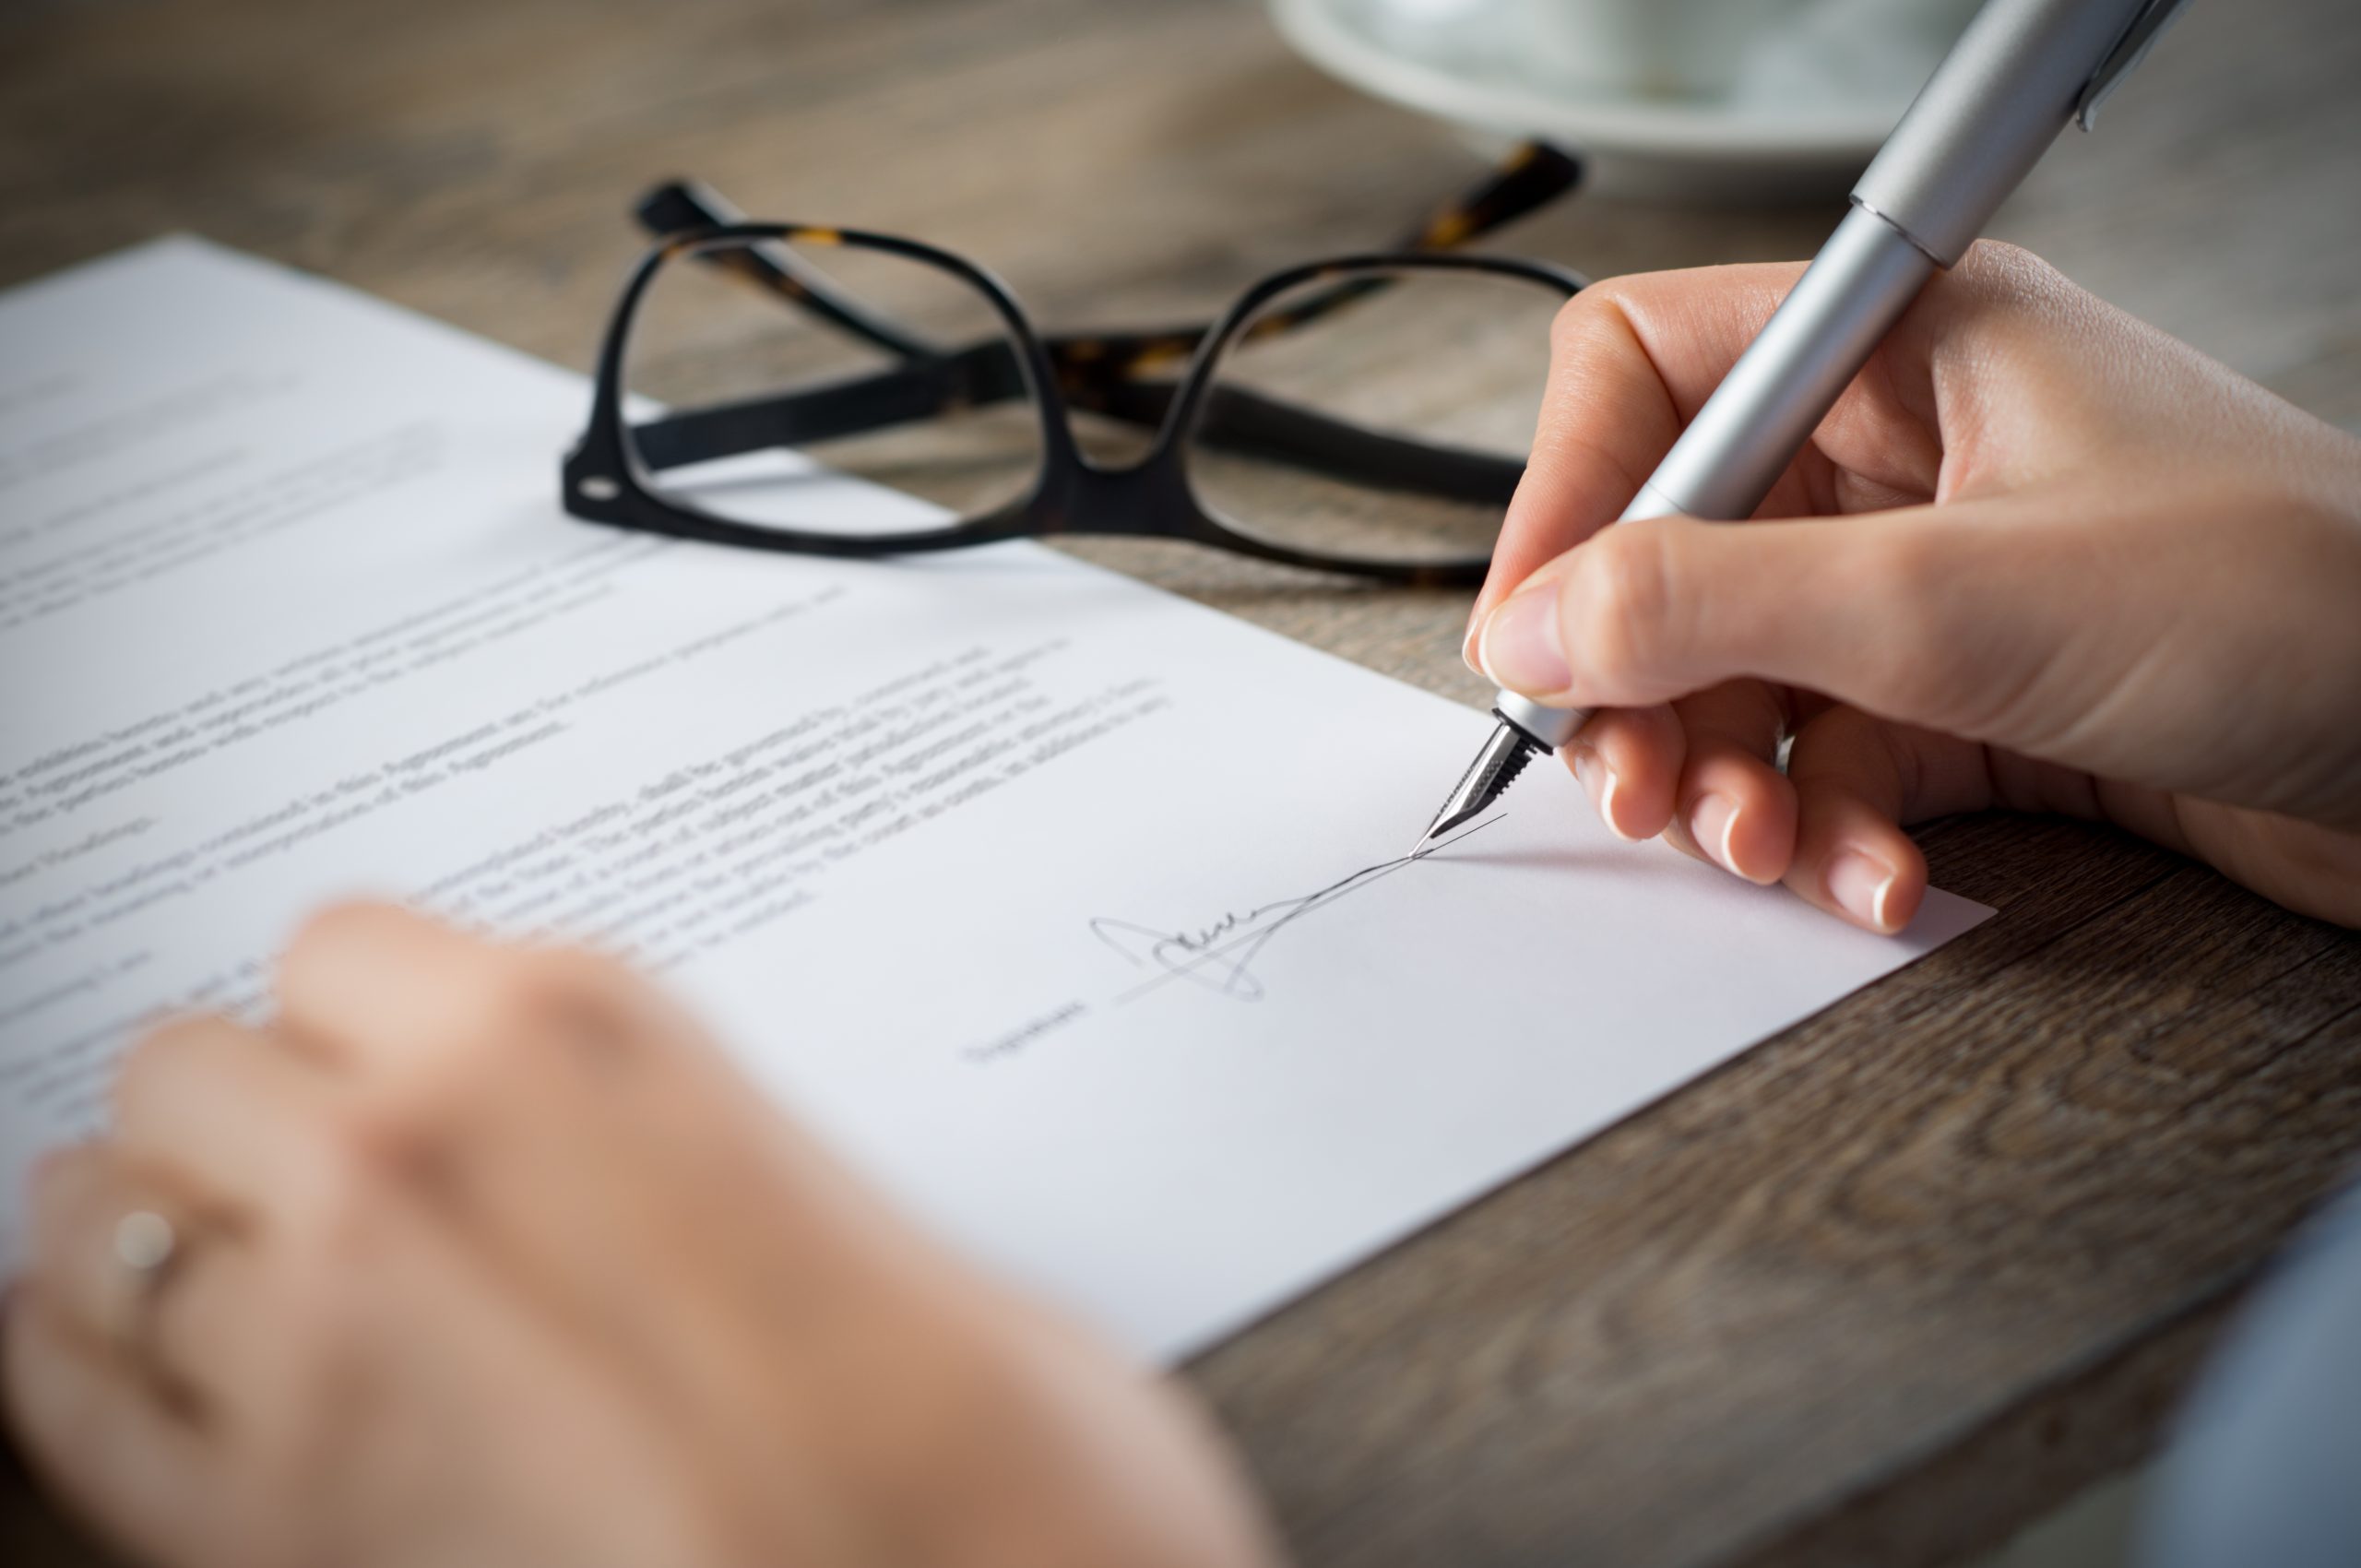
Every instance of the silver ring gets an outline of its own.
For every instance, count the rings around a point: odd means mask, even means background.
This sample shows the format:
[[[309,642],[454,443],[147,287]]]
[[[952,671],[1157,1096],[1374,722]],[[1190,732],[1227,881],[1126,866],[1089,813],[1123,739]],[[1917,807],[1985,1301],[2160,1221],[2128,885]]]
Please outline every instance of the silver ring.
[[[180,1248],[178,1230],[167,1218],[149,1210],[134,1210],[124,1215],[117,1221],[112,1240],[115,1260],[136,1279],[149,1288],[169,1269]]]
[[[111,1240],[111,1252],[121,1282],[113,1316],[114,1337],[126,1358],[153,1376],[159,1373],[156,1326],[159,1301],[187,1254],[186,1241],[175,1222],[155,1210],[135,1209],[118,1218]]]

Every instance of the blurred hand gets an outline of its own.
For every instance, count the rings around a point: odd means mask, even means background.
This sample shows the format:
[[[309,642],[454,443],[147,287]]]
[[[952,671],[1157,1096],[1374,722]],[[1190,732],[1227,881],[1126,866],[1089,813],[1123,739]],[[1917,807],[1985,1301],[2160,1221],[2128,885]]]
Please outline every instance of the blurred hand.
[[[52,1159],[36,1178],[32,1262],[6,1319],[7,1398],[21,1443],[59,1490],[137,1555],[176,1568],[803,1565],[1251,1564],[1272,1560],[1266,1536],[1214,1436],[1180,1396],[1034,1305],[992,1287],[920,1238],[769,1110],[685,1019],[617,967],[579,956],[492,947],[388,909],[350,909],[314,922],[285,959],[275,1028],[186,1021],[146,1040],[122,1077],[114,1136]],[[138,1277],[114,1253],[122,1216],[162,1215],[179,1238],[163,1270]]]
[[[1659,519],[1608,528],[1801,272],[1794,266],[1743,267],[1628,278],[1586,290],[1560,315],[1537,443],[1470,627],[1468,659],[1498,683],[1560,707],[1605,707],[1564,752],[1608,826],[1630,838],[1657,836],[1756,883],[1785,882],[1806,898],[1874,931],[1900,930],[1924,896],[1927,868],[1901,824],[1995,806],[2109,820],[2201,860],[2293,909],[2361,925],[2361,445],[2090,296],[2025,253],[1985,244],[1928,289],[1843,397],[1750,524]],[[1786,775],[1774,763],[1786,735],[1794,740]]]

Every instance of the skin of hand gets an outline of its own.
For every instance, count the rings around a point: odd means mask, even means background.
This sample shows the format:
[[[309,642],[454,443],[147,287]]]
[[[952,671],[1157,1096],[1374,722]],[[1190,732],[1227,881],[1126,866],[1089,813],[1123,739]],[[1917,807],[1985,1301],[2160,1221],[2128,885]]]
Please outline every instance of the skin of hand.
[[[1469,626],[1468,662],[1499,684],[1559,706],[1602,708],[1563,752],[1608,826],[1630,839],[1655,837],[1756,883],[1777,883],[1871,931],[1901,930],[1924,897],[1927,867],[1903,824],[1997,807],[2106,820],[2194,857],[2292,909],[2361,925],[2361,444],[2082,291],[2027,253],[1985,243],[1926,288],[1749,523],[1614,520],[1801,273],[1798,266],[1748,266],[1632,277],[1598,284],[1570,302],[1555,327],[1552,370],[1534,453]]]
[[[284,958],[273,1026],[181,1021],[147,1039],[121,1075],[113,1135],[48,1159],[30,1196],[31,1260],[6,1319],[6,1393],[19,1442],[56,1489],[140,1559],[175,1568],[741,1567],[745,1564],[1011,1568],[1118,1563],[1169,1568],[1274,1562],[1272,1540],[1211,1428],[1177,1391],[930,1244],[771,1110],[694,1026],[621,967],[582,955],[492,946],[388,908],[350,907],[312,923]],[[170,1218],[183,1238],[167,1279],[140,1292],[111,1251],[119,1218],[146,1210]]]

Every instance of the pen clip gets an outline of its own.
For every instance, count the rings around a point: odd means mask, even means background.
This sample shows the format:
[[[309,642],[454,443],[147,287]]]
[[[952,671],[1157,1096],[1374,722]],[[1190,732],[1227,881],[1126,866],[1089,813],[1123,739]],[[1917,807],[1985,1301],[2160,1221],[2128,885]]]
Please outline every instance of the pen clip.
[[[2095,72],[2076,102],[2075,120],[2085,133],[2094,128],[2098,109],[2144,59],[2153,46],[2189,6],[2191,0],[2150,0]]]

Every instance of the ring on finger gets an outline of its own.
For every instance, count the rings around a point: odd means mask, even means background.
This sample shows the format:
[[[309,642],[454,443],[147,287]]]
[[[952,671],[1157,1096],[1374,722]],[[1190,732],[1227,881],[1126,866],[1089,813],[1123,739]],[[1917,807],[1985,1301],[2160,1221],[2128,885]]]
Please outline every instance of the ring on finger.
[[[158,1326],[160,1311],[174,1281],[184,1274],[198,1231],[186,1218],[176,1219],[154,1206],[128,1209],[117,1218],[109,1241],[116,1283],[105,1327],[120,1352],[168,1405],[193,1411],[196,1402],[194,1389],[167,1365],[160,1350]]]

